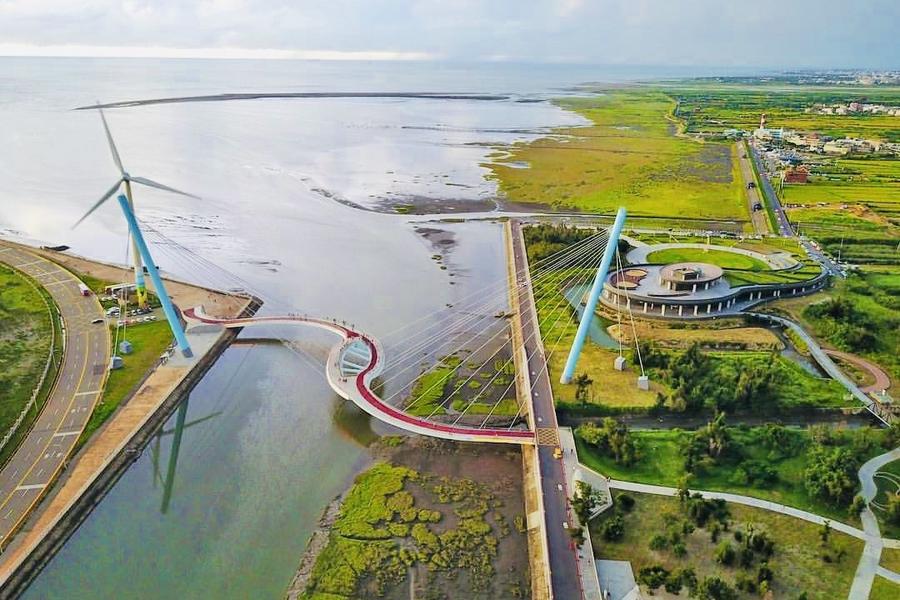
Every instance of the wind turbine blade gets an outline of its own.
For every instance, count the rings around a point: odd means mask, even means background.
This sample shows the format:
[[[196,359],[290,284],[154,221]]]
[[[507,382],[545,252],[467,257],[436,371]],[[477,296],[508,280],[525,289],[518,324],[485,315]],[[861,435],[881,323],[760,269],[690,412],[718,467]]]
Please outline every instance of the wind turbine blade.
[[[107,200],[117,192],[122,181],[120,178],[79,220],[72,226],[72,230],[79,225]]]
[[[197,199],[200,199],[200,197],[190,193],[184,192],[146,178],[131,176],[130,181],[134,183],[139,183],[151,187],[177,194]]]
[[[124,169],[119,155],[105,117],[103,110],[98,108],[110,149],[114,162],[119,170],[120,174],[124,175]]]

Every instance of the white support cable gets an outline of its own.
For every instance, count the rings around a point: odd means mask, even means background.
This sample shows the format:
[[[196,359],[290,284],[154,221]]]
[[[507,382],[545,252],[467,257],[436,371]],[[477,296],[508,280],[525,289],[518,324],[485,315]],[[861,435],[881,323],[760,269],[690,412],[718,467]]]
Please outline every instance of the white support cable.
[[[571,245],[553,254],[536,261],[533,267],[537,270],[542,269],[553,262],[558,260],[560,256],[573,251],[583,244],[592,243],[590,239],[600,236],[609,234],[607,229],[600,229],[596,233],[586,237]],[[423,320],[429,317],[444,311],[446,309],[439,309],[407,323],[394,330],[385,333],[380,336],[382,340],[388,340],[393,335],[398,332],[416,325]],[[458,302],[462,303],[473,298],[480,298],[489,290],[499,287],[505,288],[505,283],[493,283],[470,293],[462,298]]]
[[[226,271],[214,263],[208,261],[197,255],[192,251],[179,244],[173,240],[167,240],[169,241],[174,242],[173,246],[179,247],[186,252],[189,258],[193,258],[195,261],[198,259],[212,266],[216,270],[223,273],[231,279],[241,282],[246,289],[251,290],[253,286],[245,284],[247,283],[238,277]],[[307,353],[303,350],[302,354],[296,351],[298,350],[287,340],[283,338],[278,338],[286,344],[289,349],[302,358],[311,360]],[[520,405],[519,410],[516,415],[513,422],[513,427],[516,421],[521,415],[521,411],[524,405]],[[562,336],[565,335],[566,330],[563,328],[557,341],[561,340]],[[509,387],[500,399],[502,400],[508,392]],[[557,321],[554,322],[554,328],[559,319],[557,316]],[[542,368],[542,370],[548,367],[546,364]],[[164,235],[160,233],[160,236],[167,239]],[[263,295],[257,293],[258,296],[262,297]],[[552,351],[549,355],[552,356]],[[600,233],[605,233],[604,231]],[[573,268],[572,266],[568,268]],[[280,301],[277,303],[281,303]],[[508,288],[507,291],[508,294]],[[570,317],[571,320],[571,314]]]
[[[431,334],[424,340],[420,340],[410,348],[406,349],[388,363],[387,368],[397,367],[410,358],[420,359],[419,352],[423,349],[432,346],[436,340],[444,339],[453,330],[461,328],[465,325],[471,327],[473,323],[486,319],[495,319],[494,315],[485,314],[483,315],[468,315],[451,323],[438,332]],[[602,246],[591,246],[580,251],[570,258],[574,259],[581,259],[600,248]],[[504,291],[504,308],[508,309],[508,299],[509,291],[508,286]],[[545,273],[538,279],[543,280],[543,277],[552,277],[559,269]]]
[[[617,291],[615,295],[616,299],[616,312],[618,331],[619,358],[623,356],[622,332],[621,315],[619,287],[619,277],[621,277],[622,269],[618,247],[615,254],[616,258],[616,269],[615,282],[614,286]]]
[[[202,258],[180,244],[174,244],[174,248],[166,244],[160,244],[158,249],[171,258],[173,258],[181,264],[187,264],[191,266],[195,269],[199,269],[209,274],[212,270],[202,262]],[[294,341],[274,334],[274,339],[280,341],[291,351],[299,357],[310,366],[312,366],[318,370],[318,363],[321,361],[317,361],[304,350],[297,348],[293,345]],[[230,276],[229,272],[212,263],[212,266],[218,271]],[[250,292],[259,297],[262,297],[259,293],[251,289]],[[232,279],[241,280],[238,276],[233,276]],[[271,327],[266,327],[267,330],[271,333]],[[182,252],[178,252],[177,248],[181,248]],[[186,263],[181,261],[189,261]]]
[[[469,313],[477,308],[482,309],[490,305],[502,303],[508,309],[508,298],[509,290],[505,281],[501,294],[497,294],[496,299],[490,298],[486,301],[460,307],[454,307],[454,312],[460,312],[464,310]],[[467,315],[448,326],[441,323],[436,323],[402,340],[396,341],[391,345],[397,345],[410,339],[420,337],[424,331],[439,325],[443,325],[443,330],[428,334],[430,339],[442,337],[450,330],[458,326],[454,323],[465,322],[479,315]],[[561,265],[567,261],[572,260],[586,252],[591,252],[600,247],[599,243],[593,243],[584,247],[571,254],[561,257],[553,263],[547,265],[541,276],[557,271]],[[411,350],[404,350],[400,357],[392,357],[392,364],[396,362]],[[448,312],[446,308],[432,314],[438,314],[442,312]],[[602,242],[602,236],[594,242]],[[427,344],[419,343],[423,346]],[[483,315],[487,317],[492,315]]]
[[[455,426],[465,413],[489,387],[500,373],[515,359],[515,352],[513,352],[511,356],[496,373],[487,384],[484,384],[484,390],[477,395],[470,402],[453,423]],[[560,304],[566,304],[569,302],[565,295],[565,289],[560,294],[560,299],[562,302],[558,301],[551,313],[560,312],[549,329],[552,331],[556,326],[566,311],[559,311]],[[577,285],[581,286],[593,276],[596,265],[591,268],[585,268],[586,273],[582,276]],[[530,340],[536,335],[540,335],[540,325],[546,321],[544,320],[540,320],[537,329],[530,334],[526,340],[523,340],[523,344]],[[504,395],[508,392],[512,384],[511,384],[504,393]],[[598,265],[602,257],[597,262]],[[570,314],[568,318],[572,318]]]
[[[562,339],[567,334],[567,329],[562,327],[556,340],[547,354],[540,369],[534,376],[538,378],[542,376],[544,372],[549,370],[550,361],[555,353],[559,350],[559,346]],[[578,314],[577,310],[572,310],[568,317],[571,324],[577,325],[580,320]],[[519,406],[519,410],[516,415],[515,419],[519,419],[523,406]],[[515,424],[514,420],[509,429],[511,430]],[[535,303],[535,308],[537,311],[537,306]]]
[[[626,305],[632,328],[633,341],[634,341],[636,353],[641,372],[641,377],[646,375],[640,350],[635,321],[633,312],[630,303]],[[617,247],[617,257],[620,261],[619,253]],[[622,333],[620,329],[620,337]]]
[[[588,264],[577,268],[581,269],[583,268],[588,271],[581,277],[579,285],[583,285],[583,282],[590,277],[593,268],[602,260],[602,256],[597,256],[590,259]],[[448,396],[448,398],[453,396],[456,393],[473,378],[478,371],[480,371],[480,367],[474,371],[472,375],[456,388]],[[522,342],[524,343],[531,340],[536,335],[540,335],[540,324],[545,321],[540,321],[534,331]],[[495,355],[504,347],[502,346],[496,350],[482,365],[486,364],[492,360]],[[552,288],[549,289],[542,294],[541,299],[547,296],[554,294],[556,292]],[[563,272],[557,273],[556,277],[561,281],[567,276]],[[434,415],[438,408],[442,408],[447,399],[445,399],[429,416],[429,418]],[[436,386],[438,381],[422,394],[425,395]],[[563,293],[560,298],[562,301],[567,303],[568,301]],[[558,310],[560,305],[559,300],[553,310],[554,312]],[[480,351],[490,340],[473,352],[474,353]],[[408,405],[405,410],[409,410],[417,401],[416,399],[412,404]],[[507,362],[507,365],[512,359],[511,357]],[[552,278],[549,282],[552,287]],[[397,395],[397,391],[391,398]],[[476,398],[480,397],[480,393]],[[557,316],[557,321],[560,319]],[[502,331],[497,333],[504,333]]]
[[[505,333],[505,328],[499,331],[478,348],[471,353],[474,354],[478,352],[488,344],[498,335]],[[589,264],[597,264],[602,257],[603,256],[598,256],[588,259],[591,263]],[[437,364],[427,369],[415,378],[416,380],[425,374],[436,368]],[[541,299],[546,295],[550,295],[554,293],[553,289],[549,289],[542,294]],[[557,272],[554,277],[560,279],[560,280],[565,277],[564,273]],[[391,399],[406,390],[403,388],[393,394],[389,399]],[[459,348],[455,349],[453,353],[458,352],[464,348],[466,344],[462,344]],[[424,392],[426,393],[434,388],[437,382]],[[410,405],[406,407],[407,411],[412,405]],[[551,279],[547,281],[553,281]],[[412,367],[408,367],[406,370]]]

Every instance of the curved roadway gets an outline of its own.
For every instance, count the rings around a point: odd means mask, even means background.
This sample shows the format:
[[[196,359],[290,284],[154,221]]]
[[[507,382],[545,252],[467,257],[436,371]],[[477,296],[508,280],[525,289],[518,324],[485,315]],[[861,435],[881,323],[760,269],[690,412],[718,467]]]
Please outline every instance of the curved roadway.
[[[57,380],[43,409],[32,429],[0,473],[0,549],[4,547],[52,482],[65,463],[100,397],[105,380],[109,360],[110,338],[106,322],[95,324],[91,321],[104,316],[102,307],[94,296],[86,297],[79,293],[79,279],[59,265],[16,246],[2,244],[0,248],[0,260],[31,276],[51,295],[61,314],[64,330],[64,354]]]
[[[255,325],[292,324],[308,325],[326,330],[341,336],[342,341],[331,349],[326,368],[328,382],[336,393],[358,405],[362,410],[384,422],[409,432],[457,441],[475,441],[517,444],[533,444],[535,436],[531,430],[500,428],[479,428],[450,425],[432,422],[397,409],[386,403],[371,390],[370,383],[380,372],[383,367],[382,358],[383,353],[377,341],[368,335],[336,322],[297,315],[227,319],[214,318],[204,314],[201,306],[184,310],[184,317],[188,322],[214,324],[230,328],[245,327]],[[341,362],[344,352],[355,342],[362,342],[369,349],[369,356],[366,364],[362,365],[357,373],[347,374],[341,371]]]

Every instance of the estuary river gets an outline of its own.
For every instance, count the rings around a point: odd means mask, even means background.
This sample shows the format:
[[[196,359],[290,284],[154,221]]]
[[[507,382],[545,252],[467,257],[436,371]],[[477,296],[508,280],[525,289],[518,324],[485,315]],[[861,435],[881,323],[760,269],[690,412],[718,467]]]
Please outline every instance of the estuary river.
[[[141,189],[136,191],[137,212],[150,226],[237,275],[278,302],[266,306],[268,312],[290,309],[346,319],[381,337],[415,319],[428,323],[432,313],[505,275],[499,226],[489,223],[428,224],[443,231],[439,245],[408,217],[362,210],[420,201],[489,207],[497,192],[483,165],[495,145],[536,138],[552,126],[581,124],[581,119],[544,101],[586,81],[615,81],[675,73],[579,67],[490,66],[272,61],[184,61],[57,59],[0,59],[0,234],[71,245],[75,252],[99,259],[125,261],[125,225],[111,202],[73,232],[69,227],[116,178],[96,112],[70,110],[84,104],[227,93],[431,92],[504,96],[500,99],[381,97],[276,98],[158,104],[110,109],[107,114],[127,170],[203,196],[197,201]],[[368,460],[365,448],[375,435],[368,419],[336,398],[323,378],[321,363],[332,340],[304,331],[271,332],[297,340],[302,354],[272,343],[237,345],[228,350],[190,396],[177,464],[171,469],[174,416],[29,589],[28,598],[281,598],[322,509]],[[205,284],[226,284],[157,246],[158,261],[166,272]],[[431,257],[442,253],[446,271]]]

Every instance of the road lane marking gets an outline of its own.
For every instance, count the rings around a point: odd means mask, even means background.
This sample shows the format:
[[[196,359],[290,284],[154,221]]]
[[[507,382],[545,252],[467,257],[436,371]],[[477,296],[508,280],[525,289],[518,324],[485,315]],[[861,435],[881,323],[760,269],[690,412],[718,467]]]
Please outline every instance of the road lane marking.
[[[79,397],[77,396],[82,396],[96,394],[100,393],[100,390],[95,390],[91,391],[88,391],[75,393],[74,396]]]
[[[53,438],[61,437],[65,437],[74,435],[78,435],[82,432],[78,430],[74,431],[59,432],[52,435]]]
[[[45,488],[47,484],[30,484],[28,485],[20,485],[15,488],[15,491],[25,491],[30,490],[41,489]]]

